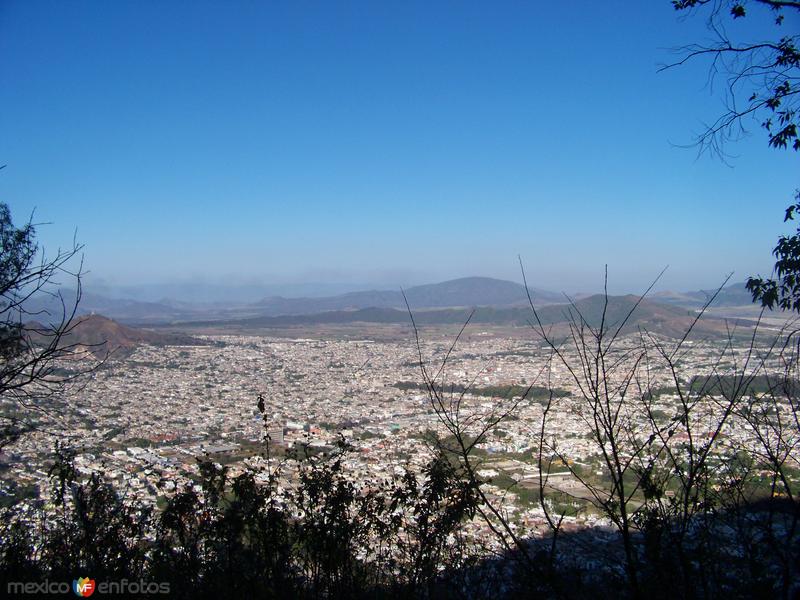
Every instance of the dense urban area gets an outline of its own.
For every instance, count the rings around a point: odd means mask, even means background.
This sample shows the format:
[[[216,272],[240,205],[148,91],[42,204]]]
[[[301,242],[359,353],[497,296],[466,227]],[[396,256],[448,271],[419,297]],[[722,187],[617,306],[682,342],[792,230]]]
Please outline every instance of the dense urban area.
[[[228,466],[233,474],[268,461],[273,470],[280,466],[279,490],[297,486],[298,465],[310,456],[328,453],[342,440],[352,447],[344,459],[345,473],[364,492],[408,471],[419,473],[432,456],[434,441],[447,436],[421,375],[419,356],[433,374],[448,356],[436,384],[443,398],[463,399],[463,411],[481,422],[512,409],[490,429],[474,450],[478,472],[490,499],[503,507],[517,533],[530,538],[547,534],[548,526],[538,495],[541,476],[536,452],[544,410],[552,402],[543,441],[554,438],[546,485],[553,497],[547,503],[564,517],[563,529],[586,529],[603,537],[614,525],[591,506],[587,482],[603,487],[604,467],[583,413],[575,380],[545,345],[517,336],[473,327],[447,356],[454,338],[439,331],[421,339],[418,349],[412,338],[316,339],[237,335],[205,336],[210,345],[158,347],[141,345],[127,355],[106,359],[52,417],[40,415],[40,429],[25,436],[2,452],[4,499],[27,497],[29,502],[47,508],[50,496],[48,471],[55,439],[79,449],[74,464],[84,476],[100,471],[131,498],[158,509],[179,489],[197,479],[198,457]],[[730,342],[686,342],[680,370],[687,384],[692,376],[730,372],[748,349],[747,339],[731,347]],[[648,390],[657,392],[649,411],[667,420],[676,414],[678,398],[668,369],[649,371]],[[755,445],[750,425],[732,417],[723,425],[715,451],[718,458]],[[708,436],[715,426],[719,412],[711,405],[697,409],[694,432],[677,432],[671,442],[688,441],[689,435]],[[499,544],[487,521],[477,516],[465,525],[465,533],[490,548]],[[648,428],[634,392],[627,402],[635,427]],[[619,339],[617,351],[621,357],[640,343],[638,334]],[[798,455],[792,455],[786,465],[788,473],[797,473]],[[578,355],[566,349],[565,358],[578,365]],[[256,404],[263,397],[264,419]]]

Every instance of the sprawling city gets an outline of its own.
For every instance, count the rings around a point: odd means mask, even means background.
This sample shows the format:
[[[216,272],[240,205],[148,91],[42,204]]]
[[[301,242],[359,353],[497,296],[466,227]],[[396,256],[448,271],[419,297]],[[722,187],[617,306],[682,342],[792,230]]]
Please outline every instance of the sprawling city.
[[[248,1],[2,0],[0,15],[0,596],[311,600],[800,599],[800,68],[800,2],[789,0],[675,0],[529,3]]]
[[[615,525],[592,495],[610,482],[593,427],[586,421],[585,379],[569,370],[582,361],[579,348],[559,347],[563,364],[535,329],[468,326],[463,333],[443,327],[416,332],[361,324],[322,336],[218,335],[197,337],[198,345],[163,346],[141,345],[118,356],[85,353],[66,369],[85,370],[79,393],[59,406],[58,417],[40,416],[38,431],[31,432],[3,453],[4,497],[27,496],[30,504],[49,507],[53,441],[68,442],[76,451],[74,466],[82,477],[99,472],[130,500],[157,510],[178,492],[199,479],[199,460],[227,466],[232,476],[259,465],[265,485],[270,472],[278,472],[277,493],[297,487],[302,463],[333,452],[342,441],[349,447],[343,461],[346,475],[362,492],[378,488],[408,472],[418,475],[450,432],[436,399],[461,402],[461,421],[471,423],[464,433],[486,429],[472,451],[475,474],[485,487],[486,499],[501,508],[518,537],[535,538],[551,534],[546,508],[561,516],[563,531],[583,530],[602,539]],[[681,380],[655,356],[640,364],[644,352],[678,347],[680,341],[657,335],[644,344],[641,332],[619,336],[606,360],[616,373],[607,372],[608,382],[636,378],[627,393],[617,389],[604,398],[621,407],[620,439],[629,454],[631,432],[642,441],[655,432],[669,437],[662,447],[688,448],[692,435],[698,444],[714,437],[708,461],[722,472],[726,458],[741,450],[760,455],[758,436],[739,407],[726,417],[725,411],[754,392],[745,385],[740,391],[712,385],[716,380],[738,372],[746,379],[783,378],[786,357],[768,346],[778,328],[768,326],[754,345],[750,327],[727,339],[686,341],[675,364]],[[503,549],[490,521],[477,515],[464,524],[462,533],[486,548]],[[798,485],[800,454],[792,450],[782,464],[789,486]],[[775,410],[789,421],[794,413],[794,399],[772,391]],[[692,426],[680,422],[682,394],[691,405]],[[784,442],[791,450],[798,443],[797,431],[786,430]],[[769,488],[771,471],[768,465],[754,474]],[[570,556],[584,567],[597,560],[592,554]],[[643,504],[642,490],[632,493],[631,511]],[[774,494],[782,495],[783,481],[772,481]],[[705,379],[713,382],[701,389],[694,382]],[[763,387],[753,396],[765,400]],[[539,449],[549,462],[543,469]]]

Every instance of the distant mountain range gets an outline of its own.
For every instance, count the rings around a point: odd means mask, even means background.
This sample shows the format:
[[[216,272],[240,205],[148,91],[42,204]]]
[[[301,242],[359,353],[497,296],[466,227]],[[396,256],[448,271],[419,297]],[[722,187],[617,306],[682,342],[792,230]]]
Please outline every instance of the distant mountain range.
[[[161,303],[144,302],[128,299],[111,298],[93,293],[84,291],[81,295],[76,314],[82,315],[101,314],[126,323],[159,323],[210,316],[214,314],[192,306],[177,306]],[[65,312],[70,313],[76,301],[76,290],[63,288],[60,292],[63,300],[51,294],[39,294],[28,301],[24,307],[30,317],[35,320],[45,322],[60,322]]]
[[[593,295],[576,301],[572,304],[537,306],[538,318],[545,327],[564,325],[573,319],[577,322],[583,321],[591,327],[599,328],[604,319],[608,330],[614,331],[619,327],[623,335],[640,329],[671,337],[681,337],[693,323],[697,314],[694,310],[640,299],[636,295],[614,296]],[[197,324],[235,330],[282,329],[319,325],[376,324],[411,324],[409,312],[403,309],[371,307],[363,309],[330,311],[312,314],[255,317],[244,319]],[[517,306],[504,308],[484,307],[473,309],[456,308],[412,310],[414,321],[418,326],[435,325],[462,325],[472,313],[471,324],[526,326],[536,321],[530,307]],[[727,332],[726,320],[709,316],[695,324],[694,332],[698,335],[719,335]],[[738,319],[740,325],[751,325],[750,321]]]
[[[604,318],[608,331],[620,329],[623,334],[641,330],[672,337],[680,337],[693,324],[696,310],[658,303],[631,295],[615,296],[592,295],[569,304],[537,306],[537,313],[542,325],[560,335],[569,332],[566,326],[572,319],[598,329]],[[63,344],[81,346],[101,358],[108,354],[124,356],[140,344],[184,346],[206,345],[210,342],[186,334],[129,327],[101,315],[86,315],[78,318],[70,331],[62,340]],[[214,329],[233,333],[275,329],[289,329],[322,325],[381,324],[411,325],[409,310],[390,307],[370,307],[347,310],[334,310],[301,315],[261,316],[223,320],[199,321],[183,323],[190,330]],[[418,326],[445,325],[462,325],[472,313],[471,322],[476,325],[526,326],[536,321],[529,305],[500,307],[412,309],[414,320]],[[694,334],[702,336],[717,336],[725,334],[730,323],[722,319],[708,316],[695,325]],[[34,340],[49,341],[39,330],[46,331],[46,326],[31,321],[26,327]],[[426,295],[433,286],[423,286],[414,295],[418,301],[431,301]],[[506,286],[507,295],[492,291],[486,292],[499,299],[513,299],[514,288]],[[454,294],[464,282],[448,282]],[[750,321],[738,319],[739,326],[752,325]]]
[[[411,325],[406,300],[418,325],[462,325],[471,312],[473,325],[526,326],[534,321],[525,288],[517,283],[482,277],[470,277],[434,284],[411,287],[404,292],[374,290],[317,298],[295,298],[269,297],[253,304],[228,307],[179,303],[155,303],[111,298],[89,293],[83,295],[80,305],[81,312],[101,312],[115,319],[93,314],[81,316],[77,325],[64,342],[82,345],[99,356],[111,351],[127,351],[140,344],[163,345],[200,345],[208,342],[180,333],[166,333],[161,326],[188,331],[221,331],[240,332],[357,324],[388,324]],[[698,310],[714,292],[661,292],[641,301],[635,295],[615,296],[592,295],[576,299],[571,305],[565,296],[534,288],[531,292],[541,324],[565,333],[571,317],[598,328],[605,308],[605,324],[613,331],[621,326],[623,334],[641,329],[671,337],[681,336],[692,324]],[[723,336],[732,322],[745,327],[753,322],[737,317],[731,308],[728,322],[718,314],[709,314],[695,326],[695,335]],[[62,311],[61,301],[44,295],[26,307],[38,321],[58,321]],[[720,291],[714,306],[736,307],[750,305],[750,296],[742,284],[733,284]],[[131,323],[155,327],[156,331],[131,327]],[[636,309],[630,319],[624,321],[635,305]]]
[[[701,290],[681,293],[671,292],[660,292],[652,294],[652,299],[659,302],[681,306],[696,308],[702,307],[716,294],[712,306],[719,307],[748,306],[752,304],[752,296],[745,286],[745,282],[729,284],[717,293],[717,289],[707,290]]]
[[[522,306],[528,303],[525,287],[513,282],[484,277],[468,277],[439,283],[412,287],[405,290],[405,296],[411,309],[426,309],[452,307],[490,306],[497,307]],[[388,308],[405,309],[406,305],[402,291],[364,291],[323,298],[288,298],[276,297],[266,298],[257,304],[262,310],[262,316],[297,315],[310,314],[328,311],[351,310],[370,308]],[[563,295],[539,289],[531,289],[532,296],[538,304],[564,303],[565,299]]]
[[[401,290],[369,290],[324,297],[304,297],[292,298],[272,296],[250,304],[226,305],[166,301],[158,302],[146,302],[128,299],[117,299],[89,292],[83,294],[79,307],[79,314],[99,313],[127,324],[156,325],[196,322],[248,320],[275,317],[286,317],[360,311],[393,310],[406,314],[406,305]],[[513,311],[526,307],[528,303],[525,287],[517,283],[485,277],[468,277],[439,283],[410,287],[404,292],[412,311],[481,307],[479,314],[502,314],[504,322],[514,321],[514,314],[522,315],[524,311]],[[686,309],[695,309],[701,306],[714,291],[699,291],[687,292],[661,292],[650,295],[649,301]],[[41,295],[29,302],[26,308],[36,320],[57,320],[62,313],[61,302],[51,296]],[[750,296],[742,282],[725,287],[719,294],[713,306],[726,307],[751,305]],[[532,287],[531,294],[537,307],[565,304],[567,300],[564,295]],[[319,318],[354,320],[355,315],[329,316]],[[63,290],[63,294],[68,305],[75,291]],[[385,318],[390,319],[391,312],[384,312]],[[446,319],[443,313],[436,318]]]
[[[278,296],[265,298],[255,303],[226,306],[167,301],[149,302],[127,299],[117,299],[88,292],[83,293],[79,306],[79,314],[99,313],[129,324],[160,324],[180,322],[272,316],[313,314],[330,311],[372,308],[388,308],[405,309],[405,301],[401,290],[371,290],[324,297],[309,297],[289,298]],[[513,282],[483,277],[470,277],[433,284],[410,287],[405,292],[410,306],[415,309],[474,306],[522,306],[528,302],[524,286]],[[40,320],[58,319],[62,313],[61,301],[49,295],[40,295],[27,304],[26,309]],[[532,289],[531,293],[538,304],[549,304],[566,301],[562,295],[539,289]],[[64,289],[62,293],[68,306],[75,296],[74,290]]]

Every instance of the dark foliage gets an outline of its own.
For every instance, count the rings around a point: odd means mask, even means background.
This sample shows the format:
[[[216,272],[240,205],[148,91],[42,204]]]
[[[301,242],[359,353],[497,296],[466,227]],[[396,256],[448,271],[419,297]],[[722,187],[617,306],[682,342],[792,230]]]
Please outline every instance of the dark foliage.
[[[419,478],[409,473],[376,489],[363,489],[344,476],[342,462],[348,450],[343,444],[331,456],[306,458],[300,467],[298,488],[279,494],[276,473],[252,468],[231,479],[227,467],[207,461],[199,461],[199,481],[177,492],[158,513],[126,500],[97,473],[80,482],[72,465],[72,453],[58,446],[51,471],[53,512],[20,509],[18,505],[4,511],[0,543],[0,590],[13,581],[71,581],[78,574],[89,574],[98,581],[142,580],[170,584],[171,597],[200,598],[353,598],[460,597],[467,593],[461,581],[465,564],[478,553],[461,537],[461,524],[475,513],[475,494],[445,459],[433,458]],[[470,597],[484,596],[473,573]]]
[[[58,516],[13,507],[4,512],[0,540],[0,586],[6,591],[8,582],[71,581],[78,574],[88,574],[97,581],[142,581],[169,584],[171,598],[528,598],[634,597],[671,598],[689,591],[698,599],[725,596],[732,598],[771,597],[781,589],[781,559],[795,560],[800,549],[796,536],[780,556],[773,554],[774,542],[785,543],[780,527],[796,517],[797,505],[787,500],[744,506],[723,500],[732,488],[707,500],[714,505],[687,543],[678,520],[657,511],[643,511],[638,517],[638,533],[632,537],[640,565],[637,591],[630,588],[619,562],[624,558],[623,540],[587,530],[558,532],[557,548],[553,536],[521,541],[520,546],[496,557],[465,541],[463,523],[478,513],[479,492],[451,461],[438,456],[428,464],[421,479],[409,473],[375,490],[360,489],[343,474],[344,450],[303,465],[297,490],[279,495],[274,477],[265,477],[265,471],[249,470],[231,479],[226,468],[208,461],[199,462],[200,480],[175,494],[160,513],[126,500],[97,474],[79,482],[69,452],[59,447],[52,470],[52,499]]]
[[[778,308],[796,312],[800,312],[800,227],[795,234],[780,237],[773,251],[776,261],[774,268],[775,275],[771,278],[753,277],[749,278],[746,284],[747,288],[752,294],[754,300],[771,309]],[[794,220],[795,215],[800,211],[800,189],[795,196],[796,203],[787,208],[784,221]]]

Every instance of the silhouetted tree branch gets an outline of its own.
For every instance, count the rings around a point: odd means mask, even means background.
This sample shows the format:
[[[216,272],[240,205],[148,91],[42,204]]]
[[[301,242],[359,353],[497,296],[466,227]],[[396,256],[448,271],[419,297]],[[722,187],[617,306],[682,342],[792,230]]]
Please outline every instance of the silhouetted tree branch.
[[[51,415],[50,400],[60,399],[64,391],[98,364],[93,360],[87,365],[88,356],[84,349],[68,338],[78,323],[75,317],[82,292],[82,246],[73,241],[72,245],[64,249],[59,248],[54,255],[48,255],[36,244],[36,226],[30,221],[20,227],[14,226],[8,206],[0,202],[0,397],[3,413],[0,417],[0,448],[36,426],[29,414]],[[74,284],[74,295],[67,300],[59,287],[63,276]],[[49,305],[56,309],[33,309],[40,298],[49,298]]]
[[[700,150],[724,156],[726,142],[738,140],[747,130],[747,121],[754,118],[768,134],[768,144],[771,148],[800,150],[798,123],[800,115],[800,37],[796,29],[796,22],[786,26],[787,11],[794,19],[800,18],[800,2],[771,0],[672,0],[672,4],[677,11],[695,11],[705,13],[707,26],[714,39],[708,43],[687,45],[675,51],[682,56],[679,60],[664,66],[661,70],[677,67],[691,61],[704,60],[709,61],[709,86],[719,77],[724,79],[724,110],[718,118],[705,126],[695,140]],[[800,228],[794,235],[780,237],[773,251],[776,260],[773,275],[750,277],[746,283],[754,301],[765,307],[800,312]],[[768,12],[776,31],[772,40],[734,40],[725,21],[759,17],[750,13],[751,6]],[[786,210],[784,221],[792,220],[800,204],[800,191],[796,191],[795,203]]]

